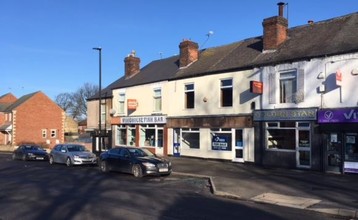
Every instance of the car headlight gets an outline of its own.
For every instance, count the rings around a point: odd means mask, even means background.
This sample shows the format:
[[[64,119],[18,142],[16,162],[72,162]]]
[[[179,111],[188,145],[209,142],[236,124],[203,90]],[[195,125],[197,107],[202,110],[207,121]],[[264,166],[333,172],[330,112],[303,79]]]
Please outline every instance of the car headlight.
[[[32,153],[27,153],[28,156],[34,156],[34,154]]]
[[[148,162],[143,162],[142,164],[147,167],[150,168],[155,167],[155,164]]]
[[[74,155],[74,159],[77,160],[81,158],[77,155]]]

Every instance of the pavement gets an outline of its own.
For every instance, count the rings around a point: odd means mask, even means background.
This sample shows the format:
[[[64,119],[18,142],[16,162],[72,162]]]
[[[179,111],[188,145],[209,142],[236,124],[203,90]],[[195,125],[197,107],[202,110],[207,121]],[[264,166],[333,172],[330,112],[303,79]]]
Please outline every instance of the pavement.
[[[179,175],[192,176],[202,178],[207,178],[211,186],[211,191],[215,195],[227,198],[252,201],[262,203],[268,203],[283,206],[314,211],[334,215],[351,219],[358,219],[358,174],[334,174],[304,170],[297,170],[274,168],[267,168],[256,165],[243,163],[236,163],[229,161],[183,157],[169,157],[173,165],[173,174]]]

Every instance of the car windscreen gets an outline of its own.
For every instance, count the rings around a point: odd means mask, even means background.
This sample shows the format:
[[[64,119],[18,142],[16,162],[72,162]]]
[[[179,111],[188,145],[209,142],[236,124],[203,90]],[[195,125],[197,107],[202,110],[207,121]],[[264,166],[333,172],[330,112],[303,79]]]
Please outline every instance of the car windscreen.
[[[128,149],[131,155],[135,157],[150,157],[155,155],[148,150],[146,149]]]
[[[70,152],[81,151],[85,151],[85,148],[83,146],[79,145],[69,145],[71,146],[67,146],[68,151]]]
[[[33,146],[27,145],[29,146],[25,146],[24,149],[27,150],[42,150],[42,148],[38,146]]]

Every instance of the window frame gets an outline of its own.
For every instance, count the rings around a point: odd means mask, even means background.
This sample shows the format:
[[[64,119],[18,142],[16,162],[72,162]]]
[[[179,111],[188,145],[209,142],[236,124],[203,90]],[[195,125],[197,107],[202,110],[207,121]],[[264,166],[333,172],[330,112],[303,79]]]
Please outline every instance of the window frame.
[[[160,87],[158,87],[153,89],[153,112],[161,112],[162,110],[162,88]],[[156,92],[159,91],[159,93]]]
[[[194,109],[195,107],[195,84],[193,83],[188,83],[184,85],[184,92],[185,96],[184,105],[185,109]],[[188,88],[191,86],[192,86],[192,88]]]
[[[296,97],[298,90],[298,73],[297,69],[293,69],[293,70],[284,71],[279,73],[279,100],[280,104],[291,103],[296,103]],[[288,82],[292,88],[290,89],[293,91],[288,92],[286,87],[287,85]],[[292,75],[290,76],[289,74],[294,74],[294,76]]]
[[[225,79],[221,79],[220,82],[220,107],[232,107],[233,105],[233,78],[227,78]],[[228,85],[227,86],[225,82],[228,82],[228,81],[232,82]],[[229,97],[226,96],[230,93]]]

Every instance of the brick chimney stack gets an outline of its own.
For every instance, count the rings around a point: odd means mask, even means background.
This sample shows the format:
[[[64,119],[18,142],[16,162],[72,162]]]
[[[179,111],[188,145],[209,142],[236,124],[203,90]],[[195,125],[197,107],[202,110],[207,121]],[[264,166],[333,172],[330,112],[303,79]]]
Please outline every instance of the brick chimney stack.
[[[264,19],[263,24],[264,31],[263,36],[263,49],[264,51],[271,50],[276,50],[279,46],[281,44],[287,39],[287,35],[288,23],[287,19],[283,17],[283,11],[285,3],[281,2],[277,4],[279,8],[278,13],[280,15]]]
[[[129,78],[140,72],[140,58],[136,57],[135,56],[135,51],[133,51],[124,59],[125,65],[125,78]]]
[[[198,59],[199,53],[198,48],[199,48],[198,44],[189,40],[183,40],[180,44],[179,46],[180,50],[180,58],[179,63],[180,61],[179,67],[185,67],[187,66]]]

